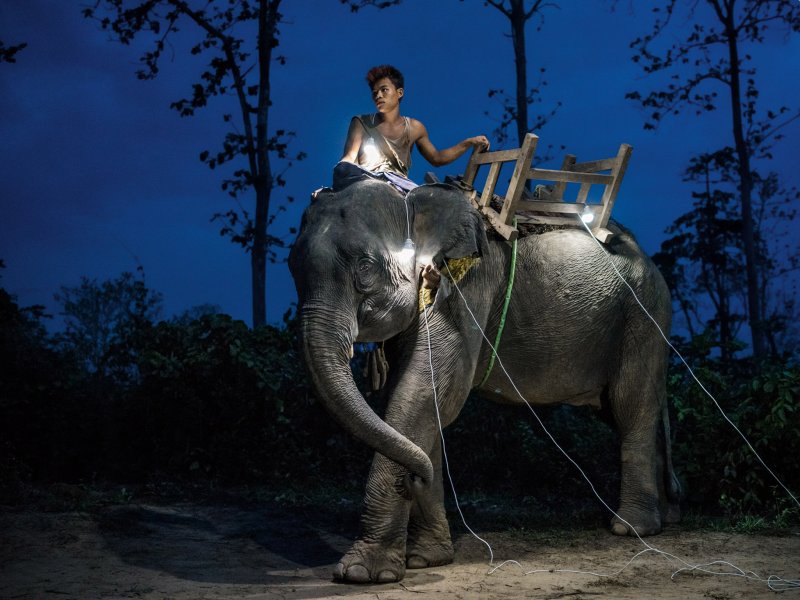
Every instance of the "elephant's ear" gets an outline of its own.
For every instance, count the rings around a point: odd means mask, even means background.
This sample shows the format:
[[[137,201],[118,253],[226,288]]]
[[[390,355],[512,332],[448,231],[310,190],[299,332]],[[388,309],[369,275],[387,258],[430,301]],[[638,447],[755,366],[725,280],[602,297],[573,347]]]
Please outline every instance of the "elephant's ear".
[[[472,206],[465,194],[455,187],[445,184],[433,184],[417,187],[408,194],[408,199],[413,207],[413,227],[418,256],[430,256],[437,265],[448,259],[483,256],[488,247],[488,243],[482,217]]]

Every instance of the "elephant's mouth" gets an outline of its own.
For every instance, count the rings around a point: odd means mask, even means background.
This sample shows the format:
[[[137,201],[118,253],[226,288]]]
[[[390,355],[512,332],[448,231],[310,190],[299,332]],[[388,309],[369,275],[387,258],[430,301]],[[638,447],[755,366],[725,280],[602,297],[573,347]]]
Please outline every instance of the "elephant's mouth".
[[[414,322],[418,305],[418,287],[414,282],[404,281],[401,285],[380,295],[371,296],[364,299],[360,304],[356,312],[357,329],[354,341],[361,342],[382,342],[394,337],[403,331]]]

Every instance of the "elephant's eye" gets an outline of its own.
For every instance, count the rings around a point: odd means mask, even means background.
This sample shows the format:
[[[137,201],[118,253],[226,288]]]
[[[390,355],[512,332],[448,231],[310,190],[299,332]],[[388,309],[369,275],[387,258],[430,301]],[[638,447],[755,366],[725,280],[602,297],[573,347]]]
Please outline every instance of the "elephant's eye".
[[[378,279],[379,269],[375,261],[369,258],[363,258],[358,261],[356,268],[355,287],[362,293],[367,291],[375,285]]]

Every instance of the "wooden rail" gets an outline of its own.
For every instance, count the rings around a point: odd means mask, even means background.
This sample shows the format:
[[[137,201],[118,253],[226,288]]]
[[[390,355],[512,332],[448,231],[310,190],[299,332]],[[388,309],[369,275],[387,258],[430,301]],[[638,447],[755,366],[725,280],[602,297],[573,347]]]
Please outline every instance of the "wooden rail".
[[[517,239],[518,231],[513,224],[514,216],[520,222],[579,225],[578,219],[585,215],[592,215],[590,230],[600,242],[607,242],[613,235],[606,227],[632,152],[632,146],[623,143],[615,157],[579,163],[573,155],[566,155],[560,170],[532,168],[531,164],[539,138],[530,132],[525,138],[521,147],[517,149],[488,152],[474,151],[460,180],[463,186],[469,190],[471,201],[486,217],[499,234],[509,240]],[[514,168],[505,197],[496,196],[495,191],[502,165],[508,162],[515,162]],[[526,186],[528,180],[554,182],[554,186],[537,198],[528,193]],[[489,164],[489,171],[482,191],[479,195],[473,186],[480,167]],[[592,185],[605,186],[599,203],[588,203],[588,195]],[[567,183],[580,184],[576,198],[572,200],[564,199]],[[499,211],[491,206],[492,199],[499,199],[502,207]]]

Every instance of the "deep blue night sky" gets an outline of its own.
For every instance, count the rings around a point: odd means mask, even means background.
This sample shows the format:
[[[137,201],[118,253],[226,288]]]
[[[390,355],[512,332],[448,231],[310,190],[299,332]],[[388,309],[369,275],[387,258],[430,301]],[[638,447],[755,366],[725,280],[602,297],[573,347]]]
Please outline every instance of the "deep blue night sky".
[[[44,0],[8,0],[0,4],[0,37],[7,45],[28,42],[14,64],[0,64],[0,210],[0,257],[7,263],[0,283],[24,305],[41,304],[56,312],[53,294],[61,284],[76,285],[82,275],[103,280],[143,265],[149,287],[164,294],[165,317],[202,303],[218,304],[232,316],[250,321],[249,257],[220,235],[210,217],[235,205],[219,187],[223,172],[208,170],[197,158],[202,149],[215,149],[227,129],[220,115],[236,111],[233,98],[217,99],[193,118],[180,118],[168,104],[187,95],[202,66],[185,48],[196,37],[188,24],[164,58],[158,79],[144,82],[133,76],[140,53],[151,46],[146,37],[127,47],[108,41],[108,35],[79,14],[82,4]],[[298,200],[277,220],[271,233],[283,235],[298,222],[311,190],[329,183],[331,168],[339,158],[350,117],[373,110],[363,76],[372,65],[389,61],[407,76],[403,113],[424,121],[436,146],[446,147],[474,134],[491,134],[500,107],[486,96],[490,87],[513,91],[513,53],[506,19],[479,0],[405,0],[401,6],[381,11],[365,9],[354,15],[337,0],[286,0],[278,54],[287,56],[287,65],[274,67],[271,127],[296,131],[293,149],[306,151],[308,158],[285,173],[289,185],[275,196],[292,195]],[[657,132],[645,131],[639,107],[623,98],[627,91],[649,89],[654,85],[631,60],[630,41],[651,29],[650,1],[622,2],[613,13],[610,2],[598,0],[560,0],[560,9],[549,8],[542,31],[528,23],[529,83],[536,84],[540,66],[546,67],[542,110],[563,102],[557,116],[539,133],[542,144],[563,145],[581,161],[614,155],[621,142],[633,144],[634,152],[613,215],[635,231],[647,252],[657,251],[666,227],[691,205],[690,187],[680,179],[690,155],[732,143],[726,102],[715,113],[697,118],[690,112],[665,122]],[[775,33],[754,51],[762,108],[796,104],[800,94],[800,38]],[[268,266],[268,322],[276,322],[294,299],[294,289],[285,263]],[[771,167],[790,185],[800,185],[797,162],[800,121],[787,128]],[[411,177],[419,181],[431,167],[415,152]],[[464,160],[436,171],[440,176],[463,171]]]

